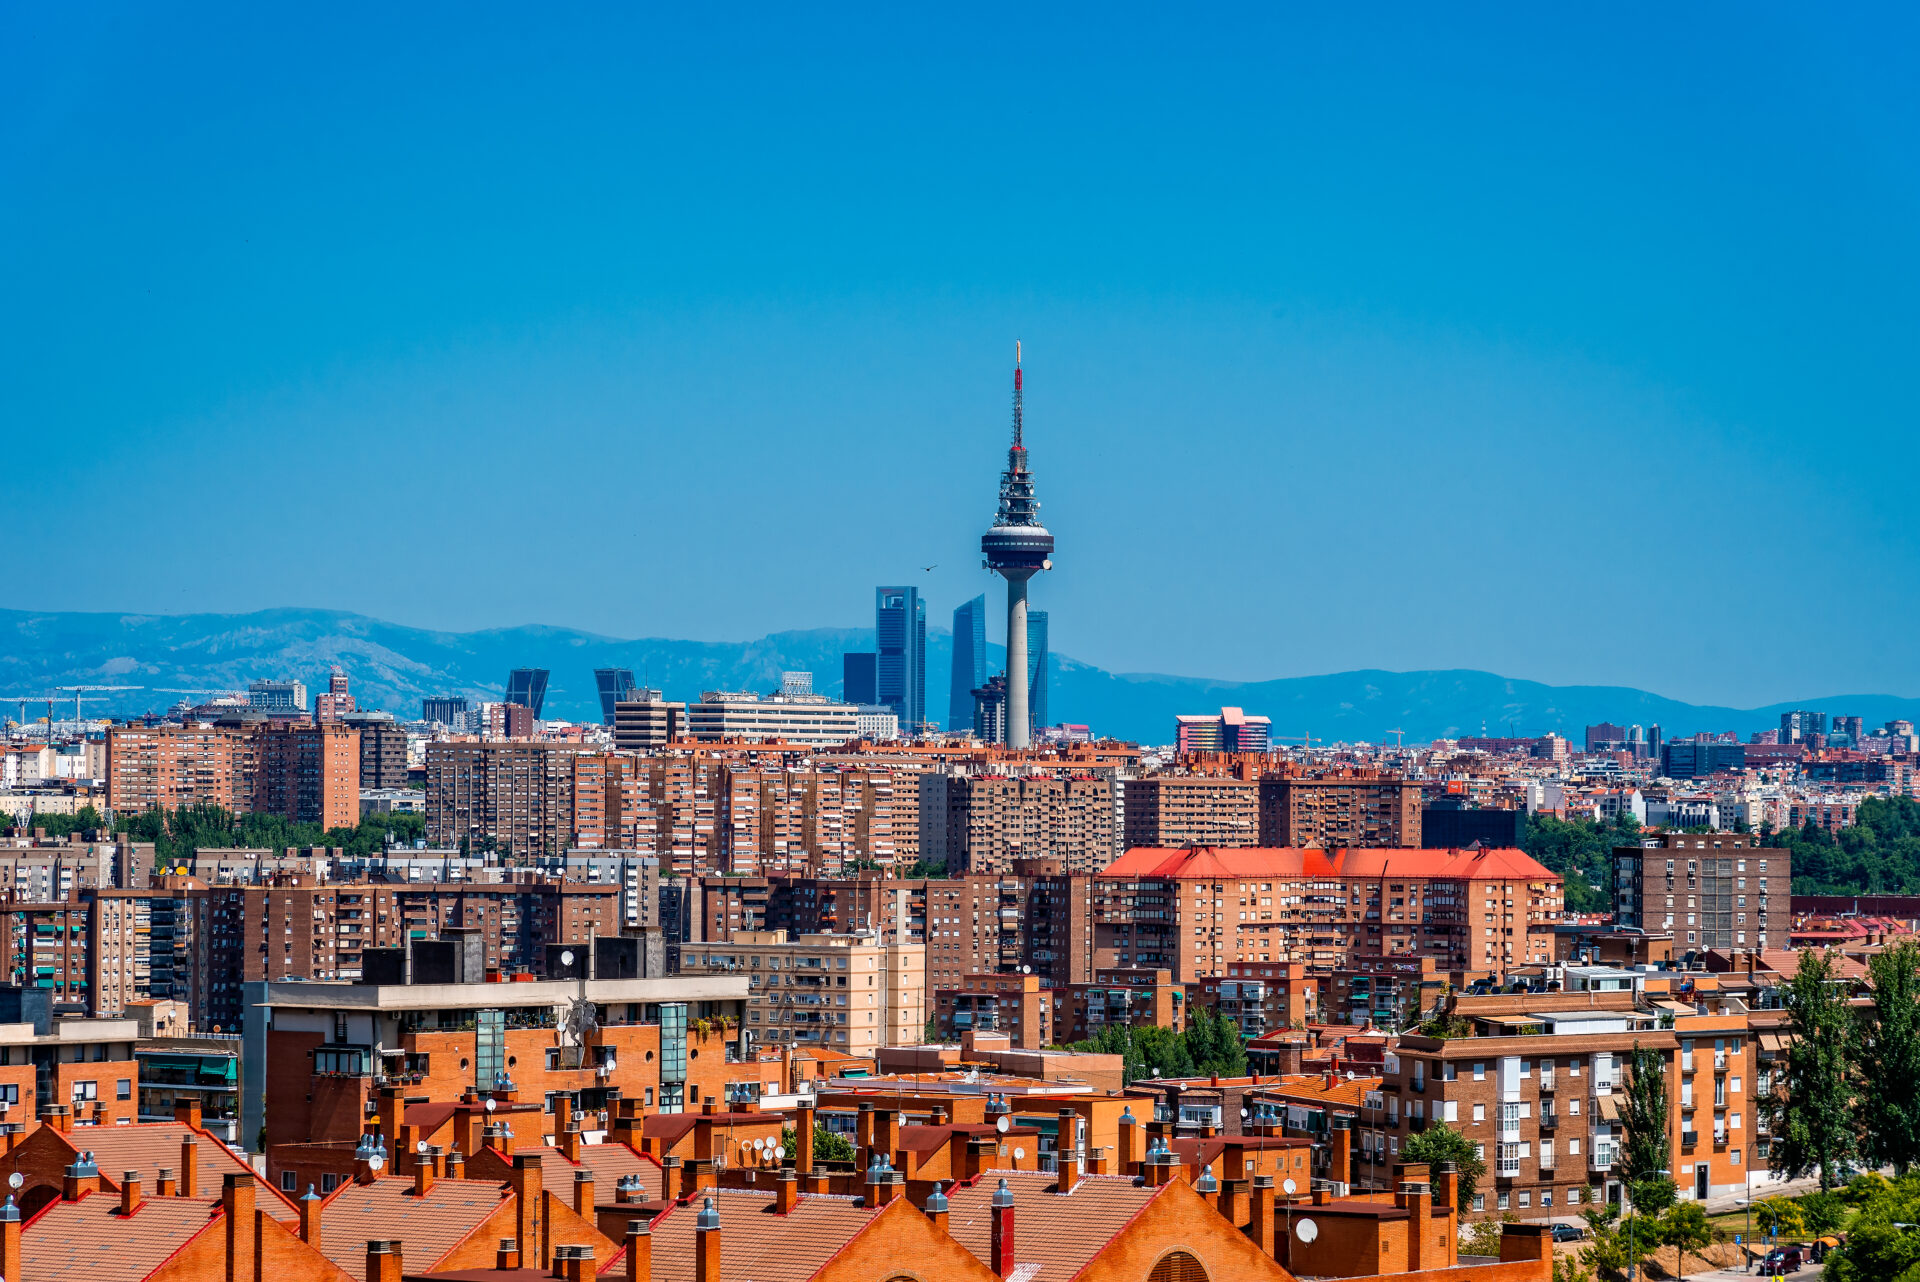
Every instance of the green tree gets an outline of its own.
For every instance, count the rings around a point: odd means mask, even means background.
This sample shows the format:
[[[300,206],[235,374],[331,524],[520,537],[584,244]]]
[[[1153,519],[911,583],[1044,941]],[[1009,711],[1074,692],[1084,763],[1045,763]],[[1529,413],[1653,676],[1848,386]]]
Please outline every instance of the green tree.
[[[1817,1173],[1823,1191],[1835,1187],[1840,1165],[1857,1151],[1848,1058],[1852,1018],[1834,963],[1825,951],[1805,950],[1783,996],[1792,1040],[1782,1074],[1785,1089],[1764,1105],[1771,1114],[1770,1168],[1783,1178],[1801,1178]]]
[[[1497,1219],[1478,1221],[1467,1226],[1461,1239],[1459,1249],[1462,1254],[1499,1257],[1504,1223],[1513,1222],[1518,1218],[1509,1211]]]
[[[1667,1209],[1657,1226],[1662,1243],[1677,1248],[1680,1277],[1684,1279],[1687,1253],[1699,1253],[1714,1241],[1714,1233],[1704,1210],[1697,1202],[1676,1202]]]
[[[1587,1207],[1581,1212],[1588,1225],[1589,1243],[1579,1251],[1579,1259],[1605,1282],[1619,1282],[1627,1276],[1633,1257],[1627,1233],[1619,1222],[1619,1208],[1612,1204],[1596,1201],[1591,1189]]]
[[[1460,1132],[1443,1122],[1433,1122],[1423,1131],[1408,1138],[1401,1146],[1401,1161],[1423,1162],[1436,1169],[1442,1163],[1452,1163],[1458,1175],[1458,1197],[1456,1211],[1463,1214],[1470,1211],[1479,1180],[1484,1177],[1485,1163],[1477,1154],[1475,1145]]]
[[[1858,1021],[1854,1056],[1863,1082],[1920,1084],[1920,945],[1908,939],[1868,958],[1868,973],[1873,995],[1872,1011]],[[1860,1092],[1859,1119],[1863,1129],[1862,1156],[1875,1165],[1891,1165],[1897,1177],[1905,1175],[1920,1158],[1920,1099],[1913,1090],[1869,1089]]]
[[[929,1044],[937,1043],[940,1039],[939,1030],[939,1022],[937,1016],[929,1016],[923,1028],[922,1042]]]
[[[1790,1238],[1805,1232],[1805,1223],[1799,1204],[1792,1199],[1784,1197],[1776,1197],[1753,1203],[1752,1210],[1754,1223],[1762,1235],[1776,1235]]]
[[[1846,1204],[1838,1193],[1824,1191],[1803,1195],[1798,1200],[1807,1232],[1815,1236],[1836,1232],[1846,1221]]]
[[[1846,1242],[1826,1257],[1823,1275],[1832,1282],[1911,1282],[1920,1277],[1920,1232],[1912,1227],[1920,1221],[1920,1174],[1911,1173],[1872,1192],[1849,1227]]]
[[[1625,1133],[1621,1175],[1637,1212],[1657,1216],[1675,1201],[1675,1188],[1671,1178],[1669,1112],[1664,1056],[1660,1051],[1635,1043],[1629,1060],[1622,1120]]]
[[[1522,844],[1529,855],[1563,877],[1566,909],[1573,912],[1605,912],[1612,908],[1610,891],[1613,847],[1638,844],[1638,823],[1629,814],[1607,824],[1586,819],[1562,820],[1550,815],[1529,816]]]

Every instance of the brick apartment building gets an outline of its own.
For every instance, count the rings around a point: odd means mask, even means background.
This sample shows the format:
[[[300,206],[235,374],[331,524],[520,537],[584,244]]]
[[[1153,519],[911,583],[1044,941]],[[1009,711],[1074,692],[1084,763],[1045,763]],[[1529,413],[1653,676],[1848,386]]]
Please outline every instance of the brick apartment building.
[[[1222,973],[1233,963],[1298,961],[1317,968],[1339,968],[1362,956],[1430,955],[1451,966],[1498,970],[1553,961],[1554,934],[1563,903],[1561,878],[1517,850],[1317,849],[1164,850],[1143,848],[1130,851],[1101,874],[1096,912],[1095,964],[1168,967],[1182,982]]]
[[[277,815],[297,823],[317,823],[326,829],[357,826],[360,814],[359,801],[361,765],[359,732],[334,723],[304,724],[279,722],[265,724],[257,733],[257,776],[253,791],[255,812]]]
[[[1662,1054],[1669,1090],[1674,1178],[1684,1200],[1742,1192],[1765,1164],[1755,1111],[1757,1052],[1745,1010],[1728,1006],[1723,1014],[1678,1014],[1637,1006],[1633,991],[1547,993],[1456,998],[1455,1013],[1473,1023],[1474,1035],[1444,1039],[1407,1034],[1388,1055],[1379,1103],[1363,1116],[1359,1158],[1383,1145],[1389,1161],[1405,1140],[1436,1121],[1455,1127],[1484,1151],[1489,1178],[1473,1209],[1491,1215],[1550,1216],[1577,1209],[1591,1186],[1610,1202],[1621,1197],[1616,1168],[1625,1139],[1621,1119],[1627,1066],[1636,1045]]]
[[[497,740],[431,743],[426,756],[426,831],[430,844],[473,851],[484,849],[527,855],[556,853],[577,845],[575,816],[576,772],[584,750],[571,744]],[[593,781],[604,777],[596,758],[585,764]]]
[[[918,1044],[928,1015],[924,944],[892,944],[866,934],[789,934],[783,930],[742,931],[726,943],[682,949],[681,975],[745,975],[749,986],[744,1028],[748,1045],[820,1046],[858,1057],[869,1057],[882,1047]]]
[[[1021,857],[1058,859],[1070,872],[1097,872],[1113,859],[1115,838],[1113,779],[1085,772],[1062,775],[928,774],[920,778],[921,854],[929,863],[943,864],[950,874],[1008,872]]]
[[[407,748],[407,732],[390,714],[383,712],[354,712],[344,717],[345,724],[359,734],[360,757],[359,786],[361,790],[402,789],[408,785]]]
[[[169,810],[182,806],[215,805],[237,813],[267,813],[330,827],[355,825],[359,816],[360,745],[356,733],[337,724],[318,725],[266,721],[241,725],[117,726],[108,731],[108,804],[120,814],[137,814],[153,808]]]
[[[1241,847],[1260,845],[1259,786],[1256,781],[1204,776],[1155,775],[1123,782],[1124,848],[1147,847],[1175,848],[1184,846]]]
[[[1789,946],[1791,926],[1791,854],[1785,849],[1758,846],[1759,837],[1749,834],[1718,833],[1706,834],[1662,833],[1650,836],[1642,846],[1616,848],[1613,854],[1615,923],[1645,932],[1671,933],[1675,947],[1683,951],[1762,951]]]
[[[1272,773],[1260,779],[1258,846],[1278,848],[1317,846],[1327,849],[1358,847],[1416,848],[1421,846],[1421,784],[1377,771],[1358,770],[1346,773],[1305,776]]]
[[[941,1039],[956,1040],[968,1032],[1007,1035],[1012,1050],[1035,1050],[1092,1039],[1104,1026],[1121,1025],[1184,1029],[1188,1016],[1188,993],[1164,970],[1113,969],[1097,971],[1093,982],[1054,986],[1031,974],[984,973],[965,975],[958,985],[933,990],[932,1013]]]

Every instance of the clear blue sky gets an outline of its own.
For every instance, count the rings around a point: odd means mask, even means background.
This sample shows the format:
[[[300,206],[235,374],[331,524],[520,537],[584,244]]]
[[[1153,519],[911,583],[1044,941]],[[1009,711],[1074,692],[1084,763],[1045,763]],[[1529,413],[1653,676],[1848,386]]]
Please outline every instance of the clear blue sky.
[[[1252,678],[1374,667],[1475,667],[1551,682],[1625,682],[1686,699],[1747,704],[1834,692],[1920,693],[1920,545],[1914,506],[1920,304],[1913,10],[1740,6],[1415,6],[1322,14],[1099,5],[1037,17],[1027,5],[904,18],[895,5],[796,19],[789,7],[618,11],[406,5],[304,11],[13,5],[0,12],[0,413],[12,513],[4,603],[25,608],[174,612],[314,604],[456,630],[542,621],[626,636],[725,638],[870,620],[873,583],[920,581],[935,621],[988,584],[976,553],[1004,452],[1013,339],[1026,341],[1030,443],[1059,568],[1035,586],[1058,650],[1116,669]]]

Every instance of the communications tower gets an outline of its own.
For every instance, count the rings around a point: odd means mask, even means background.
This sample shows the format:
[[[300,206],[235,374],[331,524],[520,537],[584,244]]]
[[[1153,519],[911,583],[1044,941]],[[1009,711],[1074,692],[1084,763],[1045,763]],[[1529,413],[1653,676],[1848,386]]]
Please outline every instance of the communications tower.
[[[1027,635],[1027,581],[1037,572],[1052,568],[1053,535],[1038,521],[1039,502],[1036,498],[1023,437],[1022,378],[1019,346],[1017,342],[1013,403],[1013,434],[1006,468],[1001,477],[998,510],[993,525],[981,541],[985,567],[1007,579],[1007,687],[1004,743],[1011,748],[1026,748],[1030,741]]]

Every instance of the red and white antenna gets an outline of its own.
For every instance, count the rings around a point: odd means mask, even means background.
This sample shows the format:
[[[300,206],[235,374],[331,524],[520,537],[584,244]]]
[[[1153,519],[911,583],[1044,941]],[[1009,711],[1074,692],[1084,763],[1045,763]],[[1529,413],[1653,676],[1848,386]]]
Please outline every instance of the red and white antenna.
[[[1016,339],[1016,366],[1014,378],[1013,425],[1013,449],[1023,451],[1023,401],[1021,359],[1021,342]]]

